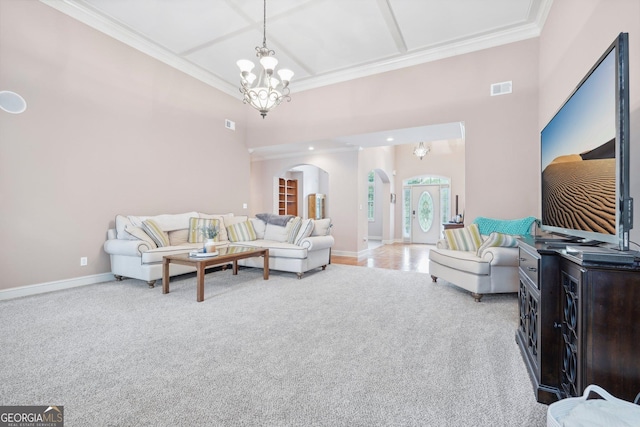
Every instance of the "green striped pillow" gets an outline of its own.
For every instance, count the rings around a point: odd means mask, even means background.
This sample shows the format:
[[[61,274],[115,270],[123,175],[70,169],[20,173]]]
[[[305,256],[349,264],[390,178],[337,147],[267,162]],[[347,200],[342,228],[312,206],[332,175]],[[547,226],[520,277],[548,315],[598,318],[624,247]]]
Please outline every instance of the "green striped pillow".
[[[290,243],[294,243],[294,242],[302,224],[302,218],[298,217],[294,217],[288,222],[287,227],[287,242]]]
[[[486,249],[490,247],[518,247],[518,242],[516,237],[504,233],[492,232],[486,240],[482,244],[477,251],[477,256],[482,256],[482,252]]]
[[[477,224],[472,224],[463,228],[445,230],[444,235],[449,248],[453,250],[466,251],[471,251],[476,252],[483,242]]]
[[[170,246],[169,238],[167,233],[163,231],[160,227],[155,221],[151,219],[147,219],[142,222],[142,227],[145,231],[157,245],[159,247],[163,247]]]
[[[230,226],[226,228],[228,236],[230,242],[235,242],[250,241],[257,240],[257,236],[254,228],[252,223],[249,219],[248,221],[237,223]]]
[[[217,219],[207,218],[191,217],[189,221],[189,228],[188,243],[203,243],[206,239],[202,231],[203,228],[213,227],[214,228],[220,230],[220,221]],[[220,233],[218,233],[214,239],[214,241],[220,241]]]

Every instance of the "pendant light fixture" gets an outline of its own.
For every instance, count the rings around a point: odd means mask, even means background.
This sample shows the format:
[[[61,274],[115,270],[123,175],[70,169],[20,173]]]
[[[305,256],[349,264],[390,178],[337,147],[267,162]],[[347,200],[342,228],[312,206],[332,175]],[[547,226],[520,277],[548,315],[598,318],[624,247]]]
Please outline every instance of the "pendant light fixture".
[[[413,154],[418,157],[419,157],[420,160],[430,152],[430,147],[425,147],[424,142],[420,142],[418,146],[414,149]]]
[[[266,40],[266,0],[264,2],[263,45],[255,48],[259,63],[262,69],[257,77],[252,71],[255,66],[251,60],[242,59],[236,62],[241,72],[241,84],[240,91],[243,95],[243,102],[249,104],[254,108],[258,110],[264,119],[269,111],[277,106],[284,100],[290,101],[289,90],[289,83],[294,73],[288,69],[280,69],[277,73],[281,80],[279,80],[273,76],[278,61],[275,57],[275,52],[267,47]]]

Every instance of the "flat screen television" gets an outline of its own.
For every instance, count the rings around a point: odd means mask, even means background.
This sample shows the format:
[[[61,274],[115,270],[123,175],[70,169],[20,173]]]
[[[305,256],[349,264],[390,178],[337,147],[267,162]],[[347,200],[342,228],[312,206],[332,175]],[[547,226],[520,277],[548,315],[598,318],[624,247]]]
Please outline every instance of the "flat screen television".
[[[629,190],[629,72],[628,33],[621,33],[576,87],[569,97],[541,132],[541,203],[542,215],[540,228],[545,231],[566,236],[568,241],[580,242],[595,241],[616,250],[629,251],[629,232],[633,225],[633,203]]]

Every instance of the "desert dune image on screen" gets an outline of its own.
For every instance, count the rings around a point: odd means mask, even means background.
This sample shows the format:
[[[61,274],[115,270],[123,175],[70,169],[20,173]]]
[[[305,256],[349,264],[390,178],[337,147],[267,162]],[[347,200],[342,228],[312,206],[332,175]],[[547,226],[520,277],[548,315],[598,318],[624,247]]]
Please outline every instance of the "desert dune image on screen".
[[[609,234],[615,234],[616,211],[616,179],[615,138],[616,134],[615,91],[615,51],[612,51],[596,68],[544,129],[541,134],[542,206],[542,223],[549,226]]]

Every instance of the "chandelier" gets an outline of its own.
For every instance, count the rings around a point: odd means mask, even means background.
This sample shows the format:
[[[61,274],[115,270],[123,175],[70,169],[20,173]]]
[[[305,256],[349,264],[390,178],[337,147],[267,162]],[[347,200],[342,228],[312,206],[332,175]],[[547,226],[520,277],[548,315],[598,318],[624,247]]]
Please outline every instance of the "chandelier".
[[[413,154],[418,157],[419,157],[420,160],[430,152],[430,147],[426,147],[424,146],[424,142],[420,142],[418,146],[414,149]]]
[[[280,69],[277,73],[281,80],[279,80],[273,76],[278,61],[274,56],[275,52],[267,47],[266,42],[266,0],[264,2],[263,45],[255,48],[257,56],[262,69],[257,77],[252,71],[255,66],[251,60],[242,59],[236,62],[241,72],[241,84],[240,91],[243,95],[243,102],[249,104],[254,108],[258,110],[264,119],[267,113],[273,108],[277,106],[284,100],[290,101],[289,90],[288,85],[294,73],[290,70],[286,69]]]

